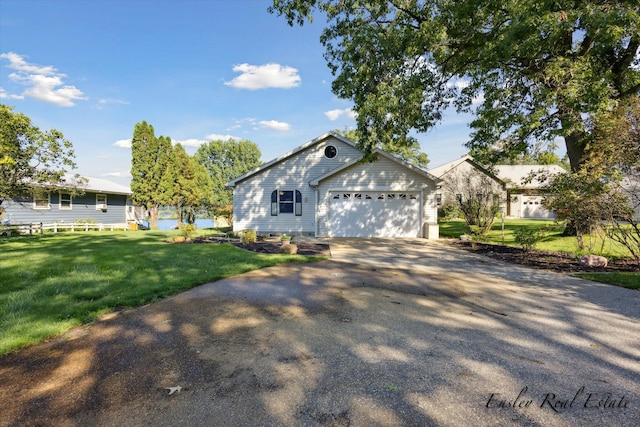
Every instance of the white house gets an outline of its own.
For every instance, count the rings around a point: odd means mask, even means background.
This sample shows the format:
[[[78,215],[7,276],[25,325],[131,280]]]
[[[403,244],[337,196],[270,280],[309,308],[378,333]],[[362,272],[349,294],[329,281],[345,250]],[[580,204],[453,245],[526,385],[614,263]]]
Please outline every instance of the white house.
[[[291,151],[228,183],[233,188],[234,232],[252,228],[259,234],[303,234],[321,237],[413,237],[438,238],[437,210],[435,197],[436,189],[440,182],[436,177],[417,167],[381,150],[376,150],[377,162],[361,162],[363,154],[352,141],[331,131]]]
[[[544,195],[539,190],[545,184],[543,177],[549,177],[566,171],[558,165],[497,165],[493,167],[486,167],[480,164],[468,154],[453,161],[429,170],[429,173],[441,179],[444,183],[438,191],[436,198],[440,204],[452,199],[455,193],[455,197],[460,197],[464,192],[459,183],[462,177],[473,175],[475,182],[494,187],[493,192],[499,191],[504,202],[507,216],[515,218],[555,218],[555,214],[543,208],[541,203]]]

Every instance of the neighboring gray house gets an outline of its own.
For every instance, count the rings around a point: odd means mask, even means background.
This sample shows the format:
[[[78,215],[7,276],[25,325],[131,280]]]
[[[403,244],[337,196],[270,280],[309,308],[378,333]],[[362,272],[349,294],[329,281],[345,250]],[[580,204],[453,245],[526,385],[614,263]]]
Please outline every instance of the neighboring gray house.
[[[61,187],[59,190],[40,195],[34,194],[26,194],[5,202],[1,205],[5,211],[3,220],[12,224],[42,223],[46,224],[57,223],[72,223],[77,221],[88,220],[103,224],[119,224],[137,221],[136,214],[140,217],[140,209],[133,206],[131,197],[132,193],[128,187],[103,179],[87,177],[85,184],[79,187],[84,193],[73,197],[69,191]]]
[[[234,231],[253,229],[259,234],[304,234],[322,237],[423,237],[431,239],[438,239],[437,210],[435,196],[438,179],[423,170],[380,150],[375,150],[378,160],[372,163],[361,163],[363,153],[355,147],[355,143],[331,131],[291,151],[228,183],[233,189]]]
[[[557,165],[497,165],[492,168],[481,165],[470,156],[466,155],[461,158],[429,170],[431,174],[441,179],[444,183],[439,189],[436,197],[440,205],[456,198],[461,197],[466,189],[459,184],[461,177],[472,175],[476,181],[492,186],[494,191],[500,192],[504,205],[506,216],[514,218],[529,218],[550,219],[555,218],[555,214],[543,208],[541,204],[543,196],[540,192],[540,187],[544,184],[540,179],[532,178],[539,174],[538,178],[544,176],[549,177],[559,173],[565,173],[564,169]]]

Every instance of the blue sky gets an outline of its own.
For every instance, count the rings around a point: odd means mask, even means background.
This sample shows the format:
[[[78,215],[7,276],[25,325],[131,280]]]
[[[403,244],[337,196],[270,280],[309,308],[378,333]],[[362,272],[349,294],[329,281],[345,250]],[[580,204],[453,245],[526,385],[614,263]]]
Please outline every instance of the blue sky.
[[[0,103],[15,106],[14,111],[28,115],[40,129],[58,129],[74,144],[79,174],[110,179],[128,186],[131,155],[129,145],[135,123],[145,120],[153,125],[157,136],[169,136],[193,153],[199,144],[214,139],[238,138],[251,140],[259,146],[264,162],[274,158],[330,130],[355,127],[350,101],[337,98],[331,91],[332,76],[325,62],[319,36],[325,22],[321,18],[301,27],[289,27],[284,19],[268,13],[269,0],[188,0],[176,1],[140,0],[0,0]],[[468,117],[450,114],[440,126],[418,138],[433,167],[457,158],[466,152],[463,144],[468,138]]]

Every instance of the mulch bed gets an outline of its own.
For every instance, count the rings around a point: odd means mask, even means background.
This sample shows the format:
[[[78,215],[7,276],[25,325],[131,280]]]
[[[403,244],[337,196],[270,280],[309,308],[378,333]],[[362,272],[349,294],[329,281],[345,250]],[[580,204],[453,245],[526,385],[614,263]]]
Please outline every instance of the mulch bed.
[[[222,237],[198,237],[193,240],[193,243],[228,243],[240,248],[258,253],[277,254],[281,254],[281,242],[278,240],[260,240],[251,244],[245,244],[237,239]],[[330,257],[330,246],[327,244],[304,242],[298,242],[294,241],[293,243],[298,247],[298,255],[315,256],[321,256]]]
[[[565,253],[537,250],[533,249],[527,252],[520,248],[482,243],[474,243],[451,239],[445,241],[450,245],[471,252],[490,257],[498,260],[556,272],[566,273],[587,272],[622,272],[629,271],[636,272],[640,271],[640,267],[637,262],[631,259],[617,259],[609,260],[607,267],[591,267],[581,264],[578,258],[573,255]]]

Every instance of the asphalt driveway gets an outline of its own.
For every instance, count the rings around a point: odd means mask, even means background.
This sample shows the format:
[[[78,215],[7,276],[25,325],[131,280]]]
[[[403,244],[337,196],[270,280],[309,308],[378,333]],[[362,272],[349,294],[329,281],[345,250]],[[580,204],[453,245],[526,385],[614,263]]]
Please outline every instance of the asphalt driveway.
[[[0,425],[464,425],[635,426],[640,418],[640,292],[505,264],[423,240],[331,240],[332,260],[311,264],[291,264],[261,270],[199,287],[161,302],[106,318],[61,339],[0,359]],[[168,386],[182,388],[169,396]]]

